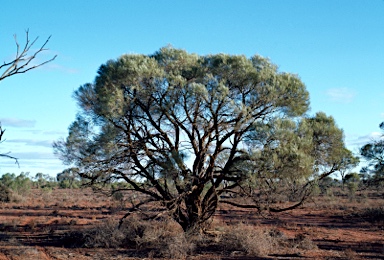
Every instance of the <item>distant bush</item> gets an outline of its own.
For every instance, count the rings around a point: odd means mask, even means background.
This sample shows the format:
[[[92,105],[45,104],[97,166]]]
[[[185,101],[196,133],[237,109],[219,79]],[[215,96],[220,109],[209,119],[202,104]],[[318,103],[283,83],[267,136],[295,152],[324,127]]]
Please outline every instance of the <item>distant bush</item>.
[[[339,181],[330,177],[331,176],[328,176],[319,181],[318,186],[320,190],[320,193],[324,195],[332,195],[332,189],[333,187],[337,187],[339,185]]]
[[[0,177],[0,189],[2,193],[1,196],[0,200],[6,202],[14,201],[18,201],[22,198],[28,195],[29,192],[32,186],[32,181],[28,178],[28,173],[24,173],[22,172],[17,176],[13,173],[7,173]]]
[[[355,198],[355,194],[358,188],[360,182],[360,178],[359,174],[355,173],[350,173],[345,176],[345,183],[347,184],[348,192],[348,196],[350,199],[354,199]]]
[[[0,201],[3,202],[10,202],[11,200],[11,189],[10,191],[9,187],[5,186],[4,184],[0,184]]]
[[[369,222],[373,223],[377,223],[384,224],[384,206],[380,206],[382,207],[371,208],[367,208],[365,209],[361,212],[357,214],[360,217],[364,219]]]

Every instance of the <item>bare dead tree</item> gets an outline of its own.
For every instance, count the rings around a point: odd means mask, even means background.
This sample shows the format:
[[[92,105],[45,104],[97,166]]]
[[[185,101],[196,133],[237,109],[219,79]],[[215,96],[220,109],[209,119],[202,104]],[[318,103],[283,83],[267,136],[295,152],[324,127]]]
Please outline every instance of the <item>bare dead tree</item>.
[[[26,73],[28,71],[35,69],[44,65],[54,60],[58,56],[56,55],[49,59],[39,63],[33,65],[32,61],[36,59],[39,54],[45,51],[47,51],[46,46],[52,36],[49,36],[41,47],[34,51],[33,52],[32,48],[40,37],[37,37],[33,40],[30,39],[29,34],[29,30],[26,30],[26,41],[23,47],[21,47],[17,39],[16,35],[14,35],[16,46],[16,54],[14,59],[8,62],[4,62],[1,66],[0,64],[0,81],[4,80],[4,79],[14,75]],[[0,153],[0,157],[3,157],[15,160],[16,164],[19,164],[17,158],[9,155],[9,153]],[[2,140],[5,131],[0,124],[0,144],[5,140]],[[1,71],[4,70],[2,73]]]
[[[0,153],[0,157],[3,157],[15,160],[15,162],[18,166],[19,165],[18,160],[17,158],[9,155],[9,153]],[[2,139],[5,131],[5,129],[2,129],[1,123],[0,125],[0,142],[1,144],[4,140]]]
[[[17,74],[21,74],[44,65],[54,60],[58,55],[53,56],[51,59],[38,63],[35,65],[32,64],[32,61],[36,59],[37,55],[43,52],[49,50],[45,48],[51,37],[50,35],[41,47],[35,51],[31,53],[31,49],[35,44],[39,38],[38,36],[33,40],[30,39],[29,34],[29,29],[26,32],[26,41],[23,47],[21,47],[17,39],[16,35],[14,35],[16,46],[16,54],[14,59],[8,62],[3,61],[5,62],[0,66],[0,70],[5,70],[0,77],[0,81],[6,78]]]

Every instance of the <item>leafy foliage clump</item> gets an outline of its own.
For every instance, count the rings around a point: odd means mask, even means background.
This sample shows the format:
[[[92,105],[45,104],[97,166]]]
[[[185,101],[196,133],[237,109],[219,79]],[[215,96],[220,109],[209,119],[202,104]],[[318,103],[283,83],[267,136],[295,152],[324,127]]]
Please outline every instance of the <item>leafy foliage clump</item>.
[[[367,173],[370,175],[367,181],[371,186],[375,186],[381,189],[384,185],[384,134],[378,139],[374,140],[364,145],[360,150],[362,157],[368,161],[368,165],[362,169],[362,174]],[[380,128],[384,131],[384,122],[380,124]]]
[[[15,201],[28,195],[29,192],[32,186],[32,182],[28,176],[28,173],[22,173],[16,176],[14,173],[5,173],[7,174],[3,174],[0,178],[1,200],[2,201],[6,202]]]

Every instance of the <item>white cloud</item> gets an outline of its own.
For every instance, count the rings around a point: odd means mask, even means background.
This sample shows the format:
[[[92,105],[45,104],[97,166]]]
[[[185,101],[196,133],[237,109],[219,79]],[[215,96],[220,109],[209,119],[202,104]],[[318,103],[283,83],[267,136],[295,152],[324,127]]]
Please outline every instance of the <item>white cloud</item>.
[[[377,140],[382,137],[383,134],[380,132],[372,132],[368,134],[361,136],[346,136],[346,144],[348,147],[359,148],[366,144],[375,140]]]
[[[19,165],[15,164],[15,160],[3,160],[0,165],[0,175],[8,172],[17,174],[21,172],[31,172],[30,176],[34,176],[35,173],[40,172],[47,174],[53,177],[58,173],[68,167],[63,165],[61,161],[55,158],[45,159],[38,158],[30,159],[19,158]],[[44,156],[44,154],[39,154],[34,157],[46,157],[50,155]]]
[[[30,133],[34,135],[42,135],[46,136],[47,135],[60,136],[64,136],[68,134],[69,133],[65,131],[53,130],[49,130],[33,129],[23,129],[25,130],[21,130],[26,133]]]
[[[18,158],[19,162],[23,160],[57,160],[57,159],[53,153],[54,152],[15,152],[11,154],[14,157]]]
[[[53,131],[45,131],[41,134],[48,135],[66,135],[69,133],[65,131],[51,130]]]
[[[4,128],[9,127],[14,127],[23,128],[34,127],[36,123],[36,121],[34,120],[29,120],[14,118],[0,118],[0,121],[2,125]]]
[[[24,144],[30,146],[35,146],[46,147],[51,148],[52,146],[52,140],[42,140],[24,139],[14,139],[6,141],[9,143],[19,143]]]
[[[58,71],[70,74],[74,74],[79,73],[79,70],[74,68],[72,68],[57,64],[53,63],[49,63],[41,67],[38,67],[43,70],[58,70]]]
[[[333,88],[329,89],[326,91],[326,95],[330,98],[331,101],[341,103],[348,103],[352,102],[354,97],[356,96],[356,92],[353,90],[345,87],[343,88]]]

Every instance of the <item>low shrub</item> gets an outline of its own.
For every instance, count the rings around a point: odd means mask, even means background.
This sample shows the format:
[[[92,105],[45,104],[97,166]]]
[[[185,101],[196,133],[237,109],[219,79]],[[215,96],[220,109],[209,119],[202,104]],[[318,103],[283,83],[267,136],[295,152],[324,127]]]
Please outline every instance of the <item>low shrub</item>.
[[[0,183],[0,201],[3,202],[10,202],[11,200],[11,192],[10,188],[9,188],[6,186]]]
[[[247,255],[258,256],[264,256],[271,252],[273,248],[277,245],[277,241],[273,234],[266,229],[257,226],[247,225],[241,223],[233,227],[228,227],[223,231],[222,236],[220,243],[225,251],[244,251]]]
[[[120,228],[118,226],[118,220],[108,219],[100,223],[93,228],[82,232],[73,232],[63,239],[63,245],[69,247],[105,248],[123,248],[136,247],[138,250],[147,251],[152,255],[158,257],[163,257],[175,259],[182,259],[187,257],[187,255],[192,253],[195,247],[178,225],[171,220],[165,219],[158,221],[146,221],[132,218],[124,221]]]
[[[362,218],[369,222],[374,223],[379,223],[384,224],[384,206],[379,206],[381,207],[367,208],[366,208],[359,213],[357,215]]]
[[[118,229],[118,223],[113,220],[108,219],[104,221],[103,220],[102,224],[86,232],[85,237],[84,246],[91,248],[116,248],[121,247],[123,241],[125,237],[125,235],[122,230]]]
[[[137,245],[141,248],[151,249],[155,257],[156,256],[169,258],[176,259],[181,259],[185,258],[194,251],[195,245],[188,236],[188,235],[183,232],[179,225],[172,220],[167,218],[159,220],[154,220],[145,222],[142,236],[137,236],[136,241]]]

